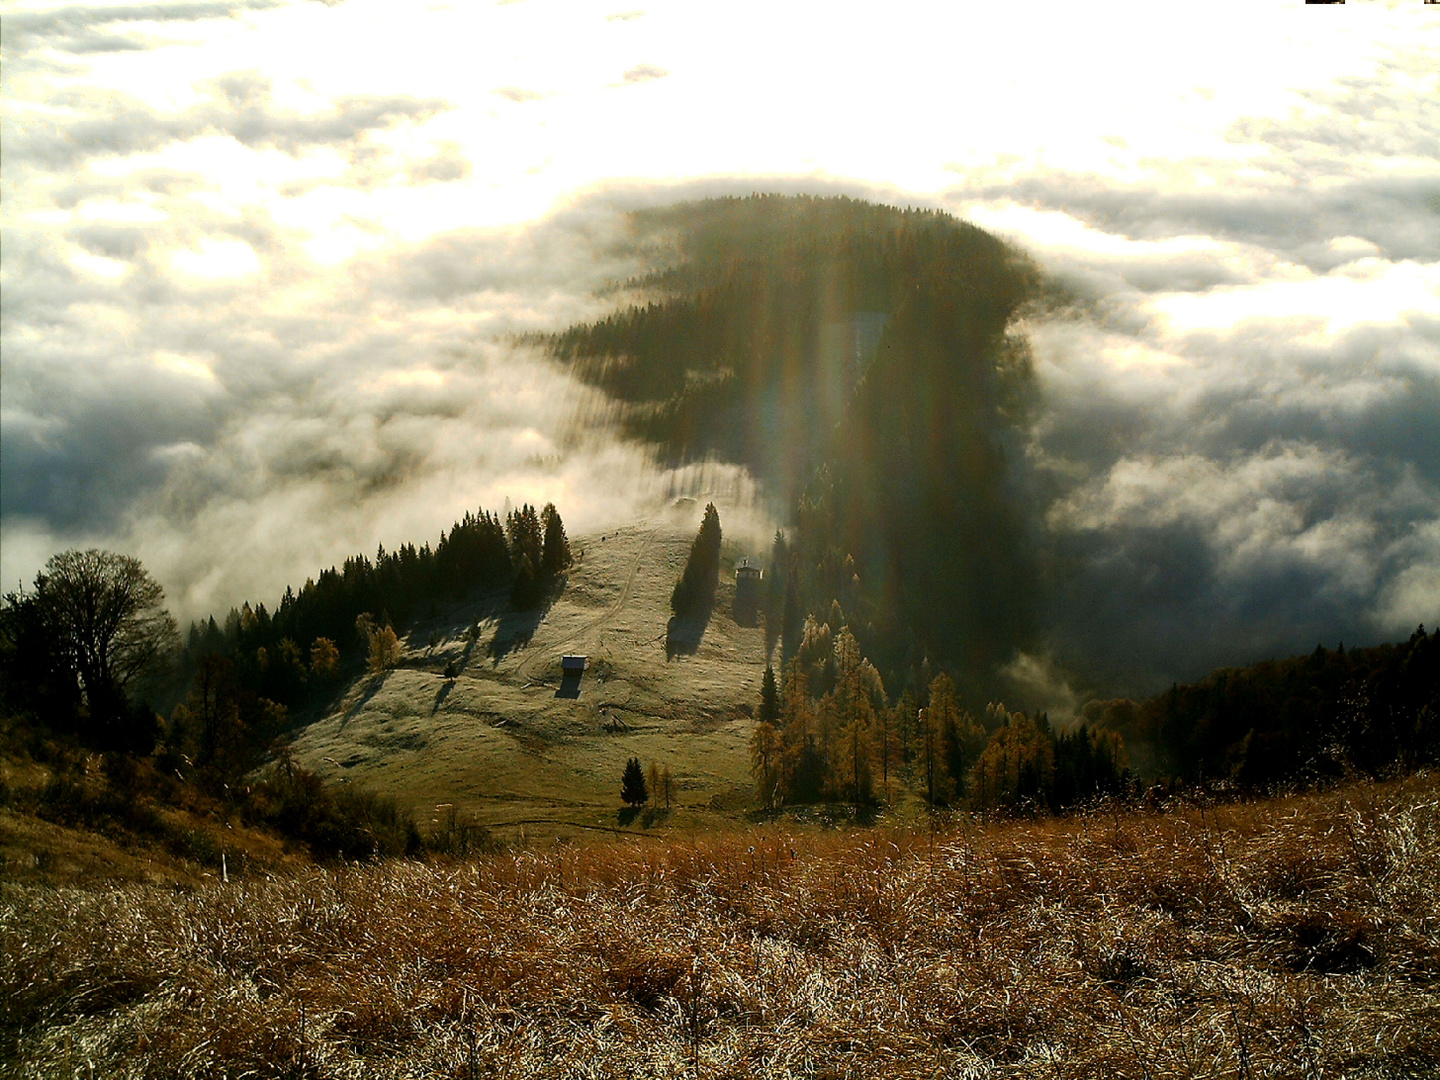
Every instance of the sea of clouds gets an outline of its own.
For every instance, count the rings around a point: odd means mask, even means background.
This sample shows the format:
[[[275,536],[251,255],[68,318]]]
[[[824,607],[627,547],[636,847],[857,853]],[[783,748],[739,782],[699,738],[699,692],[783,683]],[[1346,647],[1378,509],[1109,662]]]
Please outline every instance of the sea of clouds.
[[[355,67],[384,58],[383,36],[340,8],[263,2],[23,9],[5,16],[3,355],[0,384],[0,572],[9,591],[64,547],[96,544],[136,553],[163,583],[176,614],[189,619],[278,593],[353,552],[432,538],[468,509],[555,501],[575,534],[648,514],[678,494],[715,494],[751,511],[746,525],[760,537],[777,512],[739,470],[714,465],[669,473],[618,433],[609,404],[519,339],[608,310],[608,288],[646,265],[624,233],[625,210],[713,192],[832,191],[950,210],[1015,240],[1068,287],[1073,302],[1026,318],[1040,392],[1024,450],[1046,557],[1047,638],[1011,666],[1020,694],[1063,711],[1078,693],[1143,691],[1220,665],[1332,644],[1390,640],[1440,616],[1440,85],[1425,50],[1385,23],[1350,71],[1257,116],[1235,115],[1202,150],[1159,156],[1107,134],[1099,164],[951,149],[937,120],[934,174],[892,174],[855,148],[873,135],[839,126],[812,147],[800,133],[747,160],[743,130],[712,125],[710,144],[731,140],[731,164],[713,147],[675,175],[652,177],[545,133],[593,128],[599,94],[630,129],[661,112],[667,94],[699,94],[654,37],[638,48],[603,43],[647,24],[646,13],[567,7],[600,58],[582,119],[566,121],[566,94],[511,56],[477,68],[471,98],[401,92],[385,81],[328,90],[254,51],[302,22],[363,43]],[[706,135],[665,126],[634,151],[644,163]]]

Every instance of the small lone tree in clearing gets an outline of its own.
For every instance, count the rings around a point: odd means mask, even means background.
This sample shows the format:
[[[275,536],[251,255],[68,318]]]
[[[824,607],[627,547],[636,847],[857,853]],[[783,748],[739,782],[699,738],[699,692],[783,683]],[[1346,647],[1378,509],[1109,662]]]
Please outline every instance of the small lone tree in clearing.
[[[637,757],[631,757],[627,762],[623,775],[621,797],[624,802],[631,805],[638,806],[648,801],[649,797],[643,768],[640,761]]]

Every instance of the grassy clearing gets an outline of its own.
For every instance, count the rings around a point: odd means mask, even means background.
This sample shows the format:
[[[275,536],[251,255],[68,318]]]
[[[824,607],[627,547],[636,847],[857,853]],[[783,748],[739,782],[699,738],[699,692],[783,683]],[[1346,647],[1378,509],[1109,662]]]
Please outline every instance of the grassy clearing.
[[[1111,813],[982,827],[811,832],[776,826],[682,841],[605,840],[439,865],[403,863],[234,882],[188,892],[134,886],[87,892],[0,885],[0,1022],[11,1074],[220,1077],[844,1076],[1430,1077],[1440,1063],[1440,781],[1427,777],[1234,806]]]
[[[332,783],[354,783],[395,800],[426,828],[442,807],[453,806],[506,841],[532,839],[620,825],[620,781],[630,756],[670,766],[680,788],[671,827],[723,828],[738,797],[748,804],[753,787],[748,746],[765,662],[764,629],[739,625],[733,617],[733,562],[756,551],[735,539],[725,541],[717,606],[695,653],[667,658],[665,642],[670,593],[684,566],[701,509],[688,500],[650,522],[572,541],[578,559],[558,600],[542,612],[479,617],[482,606],[457,608],[416,624],[405,640],[400,667],[381,676],[362,678],[338,698],[334,710],[297,732],[291,749],[297,761]],[[588,654],[591,664],[574,698],[560,694],[560,659],[569,652]]]

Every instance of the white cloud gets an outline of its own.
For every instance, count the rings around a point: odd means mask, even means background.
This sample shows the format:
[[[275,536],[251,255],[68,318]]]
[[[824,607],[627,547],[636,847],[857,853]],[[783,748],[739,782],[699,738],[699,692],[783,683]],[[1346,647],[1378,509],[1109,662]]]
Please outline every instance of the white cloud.
[[[195,248],[178,250],[171,256],[172,264],[183,275],[208,281],[243,277],[260,272],[260,261],[254,249],[242,241],[204,237]]]
[[[1394,561],[1399,568],[1392,578],[1385,582],[1379,598],[1377,622],[1388,631],[1397,632],[1424,623],[1432,631],[1440,620],[1440,519],[1420,524],[1411,534],[1397,541],[1395,547],[1400,549]]]

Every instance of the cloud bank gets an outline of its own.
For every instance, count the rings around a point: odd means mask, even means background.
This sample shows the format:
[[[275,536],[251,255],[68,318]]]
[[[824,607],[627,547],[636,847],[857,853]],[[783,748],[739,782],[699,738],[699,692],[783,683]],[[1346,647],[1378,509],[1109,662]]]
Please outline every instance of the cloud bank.
[[[1012,678],[1059,704],[1078,690],[1141,691],[1224,664],[1331,643],[1391,638],[1440,617],[1440,91],[1418,6],[1352,5],[1333,29],[1294,11],[1236,7],[1253,31],[1244,42],[1202,25],[1183,56],[1153,47],[1174,37],[1152,5],[1084,18],[1056,4],[1037,38],[1032,14],[945,15],[917,42],[902,11],[893,27],[774,10],[764,41],[745,31],[756,11],[715,26],[677,3],[612,14],[574,4],[399,8],[368,0],[333,7],[263,2],[21,9],[4,18],[3,366],[0,370],[0,572],[8,590],[63,547],[93,542],[137,553],[158,575],[182,618],[273,595],[349,553],[434,536],[468,508],[555,499],[572,530],[605,527],[677,493],[717,489],[754,502],[754,487],[734,469],[658,474],[642,449],[616,438],[606,405],[513,337],[595,315],[644,260],[620,232],[626,206],[750,189],[839,192],[949,209],[1014,238],[1068,286],[1073,302],[1027,321],[1041,398],[1022,452],[1047,550],[1053,628],[1044,656],[1015,658]],[[1205,85],[1221,53],[1238,76],[1224,88]],[[294,43],[325,39],[324,57]],[[1027,39],[1029,51],[983,44]]]
[[[1315,96],[1319,111],[1288,124],[1239,122],[1230,133],[1237,144],[1264,153],[1208,191],[1103,183],[1082,175],[1035,176],[1014,185],[984,187],[954,196],[981,221],[1022,238],[1078,297],[1071,309],[1035,318],[1026,328],[1037,359],[1043,402],[1030,439],[1030,463],[1041,480],[1057,590],[1052,648],[1098,684],[1141,692],[1219,665],[1302,651],[1316,644],[1393,639],[1440,617],[1440,192],[1440,109],[1434,96],[1397,105],[1397,87],[1435,81],[1419,57],[1401,53],[1365,91]],[[1185,167],[1220,172],[1222,163],[1202,160]]]

